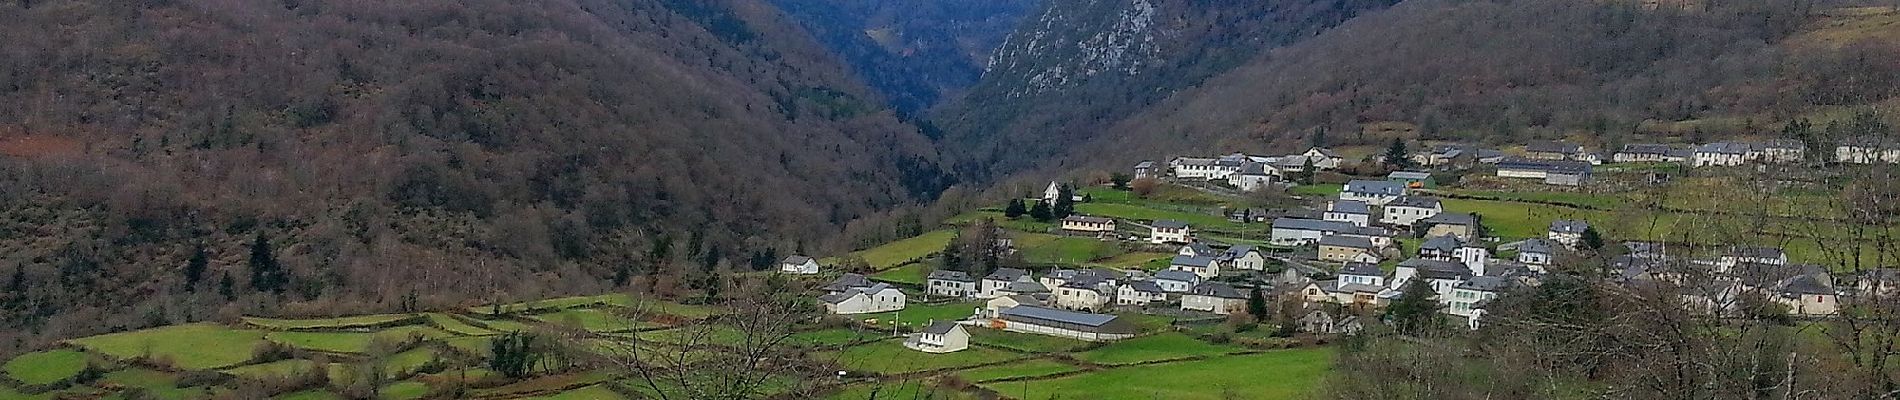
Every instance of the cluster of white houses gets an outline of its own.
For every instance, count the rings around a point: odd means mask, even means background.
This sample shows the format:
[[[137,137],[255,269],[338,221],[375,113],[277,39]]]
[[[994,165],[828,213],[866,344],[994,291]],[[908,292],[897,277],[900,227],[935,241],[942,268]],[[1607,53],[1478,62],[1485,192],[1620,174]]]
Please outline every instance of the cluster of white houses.
[[[1166,172],[1175,179],[1224,182],[1242,191],[1253,191],[1287,180],[1287,174],[1315,170],[1330,170],[1338,168],[1346,159],[1330,149],[1315,147],[1301,153],[1277,156],[1257,156],[1238,153],[1214,157],[1177,157],[1167,161]],[[1144,161],[1134,166],[1135,177],[1159,177],[1154,161]]]

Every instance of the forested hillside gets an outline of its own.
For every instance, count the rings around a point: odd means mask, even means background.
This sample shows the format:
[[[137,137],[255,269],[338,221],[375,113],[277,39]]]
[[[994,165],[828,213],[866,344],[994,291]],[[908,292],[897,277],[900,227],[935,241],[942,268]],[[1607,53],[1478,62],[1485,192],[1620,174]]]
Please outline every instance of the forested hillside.
[[[1310,37],[1361,13],[1386,7],[1396,0],[1284,0],[1217,2],[1185,0],[1053,0],[1025,21],[993,55],[982,81],[960,98],[936,112],[938,124],[946,130],[946,145],[963,153],[966,171],[976,176],[1005,174],[1037,163],[1045,157],[1068,155],[1068,147],[1096,136],[1118,118],[1135,113],[1175,93],[1245,63],[1264,50]]]
[[[1895,40],[1891,7],[1858,7],[1852,2],[1760,0],[1674,3],[1648,8],[1641,2],[1583,2],[1563,0],[1414,0],[1360,16],[1289,45],[1233,61],[1230,69],[1211,69],[1205,81],[1177,72],[1144,75],[1165,84],[1139,84],[1141,73],[1097,74],[1098,78],[1069,79],[1068,88],[1113,81],[1120,94],[1082,96],[1046,83],[1058,68],[1036,75],[1010,72],[1016,63],[1045,61],[1039,54],[998,52],[997,66],[977,90],[996,100],[1027,96],[1038,90],[1061,96],[1038,96],[1030,113],[952,108],[943,123],[982,160],[1001,165],[1023,165],[1046,155],[1076,165],[1121,168],[1135,160],[1192,152],[1292,150],[1317,141],[1331,146],[1381,142],[1390,138],[1361,135],[1367,131],[1391,131],[1414,137],[1502,142],[1580,134],[1605,142],[1659,140],[1676,135],[1687,141],[1778,133],[1781,123],[1806,117],[1819,126],[1863,106],[1888,104],[1900,91],[1900,45]],[[1152,57],[1193,65],[1221,65],[1218,57]],[[1309,27],[1324,27],[1326,20],[1307,19]],[[1225,23],[1225,29],[1245,29],[1243,23]]]
[[[758,268],[787,253],[824,250],[847,222],[933,197],[949,183],[927,138],[899,120],[822,47],[768,4],[747,0],[370,1],[290,0],[279,2],[36,0],[0,3],[0,166],[0,315],[0,338],[59,337],[245,312],[283,314],[423,307],[483,299],[587,291],[627,282],[671,290],[705,284],[708,270]]]
[[[888,100],[892,107],[908,114],[915,114],[957,94],[977,82],[990,55],[1026,14],[1033,10],[1042,0],[771,0],[807,29]]]

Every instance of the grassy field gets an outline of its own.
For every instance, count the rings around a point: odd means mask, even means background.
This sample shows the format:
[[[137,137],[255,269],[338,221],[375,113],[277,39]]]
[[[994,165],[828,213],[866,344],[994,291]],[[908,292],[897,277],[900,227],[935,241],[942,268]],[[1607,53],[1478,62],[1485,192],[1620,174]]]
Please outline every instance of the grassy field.
[[[1282,399],[1309,398],[1330,369],[1333,355],[1331,349],[1300,349],[1278,351],[1252,355],[1224,356],[1194,361],[1119,368],[1053,379],[985,384],[980,385],[1012,398],[1027,399],[1070,398],[1077,399],[1121,400],[1174,399],[1188,400],[1239,398]]]
[[[972,400],[980,398],[973,394],[940,387],[931,382],[913,380],[854,384],[846,386],[838,392],[826,397],[831,400],[900,399],[907,400]]]
[[[834,328],[821,330],[802,332],[794,335],[792,339],[801,346],[816,347],[830,347],[847,345],[864,341],[888,337],[888,331],[845,328]]]
[[[1295,186],[1289,189],[1287,193],[1298,196],[1321,197],[1336,197],[1339,193],[1343,191],[1344,184],[1312,184]]]
[[[925,284],[927,273],[932,268],[925,263],[921,262],[919,263],[909,263],[898,267],[885,270],[872,275],[871,278],[882,281],[903,284],[921,286]]]
[[[339,329],[380,326],[394,324],[415,319],[417,315],[409,314],[379,314],[371,315],[316,319],[280,319],[247,317],[242,319],[246,324],[261,328],[279,330],[324,329]]]
[[[458,335],[469,336],[481,336],[497,334],[501,332],[472,325],[454,316],[442,313],[428,313],[426,316],[429,322],[434,326],[447,332]]]
[[[956,226],[963,226],[985,218],[994,220],[998,226],[1007,229],[1024,232],[1048,232],[1056,227],[1056,223],[1044,222],[1039,222],[1027,217],[1023,217],[1015,219],[1009,219],[1000,211],[981,210],[968,212],[946,219],[943,223]]]
[[[24,354],[8,361],[1,367],[8,377],[27,385],[42,385],[61,381],[74,377],[87,366],[89,356],[80,351],[68,349],[58,349]]]
[[[615,391],[606,384],[597,384],[577,389],[571,390],[548,396],[532,397],[527,399],[562,400],[608,400],[625,399],[626,397]]]
[[[888,313],[866,314],[857,316],[859,320],[870,319],[877,319],[880,326],[888,328],[890,321],[895,320],[904,326],[920,327],[932,321],[947,321],[960,320],[971,316],[976,308],[981,307],[982,303],[972,302],[952,302],[943,304],[930,305],[922,304],[908,304],[904,310]]]
[[[1235,223],[1228,221],[1225,217],[1211,214],[1160,209],[1128,204],[1096,203],[1080,203],[1075,206],[1077,212],[1088,215],[1111,217],[1134,220],[1149,221],[1164,219],[1170,219],[1184,221],[1196,228],[1209,227],[1234,227]]]
[[[1104,241],[1092,238],[1072,237],[1063,237],[1032,247],[1019,244],[1024,260],[1031,263],[1074,265],[1119,255],[1122,251],[1116,243]]]
[[[394,341],[402,341],[414,336],[420,336],[427,339],[437,339],[449,337],[453,335],[430,326],[420,325],[407,326],[392,328],[376,332],[272,332],[264,336],[271,341],[302,349],[338,353],[361,353],[367,351],[377,338]]]
[[[959,371],[955,375],[969,382],[980,382],[994,380],[1044,376],[1061,373],[1081,370],[1082,368],[1069,364],[1047,359],[1031,359],[1013,362],[1005,364]]]
[[[129,368],[108,373],[101,378],[101,382],[127,388],[137,388],[145,391],[149,395],[158,399],[171,400],[200,399],[214,397],[219,390],[205,387],[195,387],[181,388],[177,387],[178,379],[174,374],[142,368]]]
[[[1080,349],[1094,345],[1094,343],[1078,340],[1058,337],[1005,331],[990,329],[970,329],[972,335],[971,339],[972,343],[1033,353],[1045,353],[1066,352]]]
[[[900,340],[892,339],[852,346],[839,352],[825,352],[815,353],[819,360],[835,360],[848,370],[882,374],[899,374],[965,367],[1001,362],[1022,358],[1019,354],[978,347],[972,347],[963,351],[940,354],[923,353],[903,347]]]
[[[237,364],[250,359],[254,348],[263,341],[263,332],[247,330],[236,330],[213,324],[186,324],[77,339],[70,342],[93,351],[119,358],[134,358],[147,355],[168,358],[178,368],[201,370],[219,368]]]
[[[1096,349],[1076,354],[1076,359],[1104,365],[1117,365],[1225,354],[1243,350],[1237,347],[1210,344],[1183,334],[1171,332],[1118,341]]]
[[[309,360],[297,359],[288,359],[265,363],[248,365],[226,369],[222,371],[232,375],[245,378],[260,379],[274,377],[291,376],[306,373],[314,368],[319,368],[317,364]]]
[[[637,321],[618,314],[612,310],[585,308],[571,308],[551,313],[534,315],[529,318],[546,323],[578,328],[592,332],[621,332],[640,329],[659,327],[660,325],[643,321]]]
[[[952,230],[938,230],[928,232],[918,236],[851,253],[853,255],[862,258],[873,267],[879,269],[893,268],[942,250],[957,233]]]
[[[379,391],[383,399],[390,400],[405,400],[422,398],[428,394],[429,388],[426,383],[414,381],[402,381],[383,386]]]

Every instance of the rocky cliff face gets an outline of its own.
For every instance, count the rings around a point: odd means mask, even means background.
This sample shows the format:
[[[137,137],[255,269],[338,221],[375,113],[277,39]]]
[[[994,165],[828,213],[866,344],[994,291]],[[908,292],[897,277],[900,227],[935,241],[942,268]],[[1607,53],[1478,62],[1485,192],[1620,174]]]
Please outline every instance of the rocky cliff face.
[[[1161,64],[1162,53],[1156,39],[1156,6],[1147,0],[1090,0],[1060,7],[1047,7],[1036,19],[1011,36],[989,60],[984,74],[988,79],[1022,83],[1004,90],[1009,97],[1022,97],[1070,87],[1097,75],[1138,75],[1146,68]]]
[[[772,0],[880,93],[897,110],[909,114],[937,105],[940,101],[977,83],[991,54],[1028,14],[1034,11],[1042,0]]]

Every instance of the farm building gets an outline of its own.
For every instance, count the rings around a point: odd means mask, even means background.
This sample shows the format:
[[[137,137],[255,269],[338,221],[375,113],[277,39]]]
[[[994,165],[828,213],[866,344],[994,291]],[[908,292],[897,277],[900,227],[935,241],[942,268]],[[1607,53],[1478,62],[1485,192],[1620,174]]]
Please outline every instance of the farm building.
[[[1406,194],[1406,189],[1404,185],[1394,182],[1374,180],[1352,180],[1345,185],[1340,193],[1339,198],[1343,200],[1359,201],[1368,205],[1381,206]]]
[[[1404,185],[1409,188],[1428,188],[1435,187],[1436,183],[1431,174],[1427,172],[1407,171],[1394,171],[1387,175],[1386,180],[1392,182]]]
[[[1139,329],[1114,315],[1078,312],[1028,305],[1021,305],[1000,310],[997,317],[991,320],[990,327],[1008,331],[1065,337],[1088,341],[1109,341],[1123,339],[1135,336]]]
[[[977,280],[962,271],[936,270],[928,274],[926,289],[929,294],[938,296],[957,297],[976,297],[979,293]]]
[[[1115,221],[1109,218],[1072,215],[1063,219],[1061,226],[1063,230],[1074,232],[1095,233],[1100,233],[1111,232],[1115,230]]]
[[[810,257],[799,255],[793,255],[784,258],[779,264],[779,269],[780,273],[807,275],[818,274],[820,267],[816,260]]]
[[[1365,202],[1353,200],[1337,200],[1329,202],[1328,207],[1322,215],[1322,220],[1349,223],[1355,226],[1364,227],[1370,226],[1371,214],[1371,208]]]
[[[1181,305],[1182,310],[1202,311],[1225,315],[1244,309],[1248,296],[1225,283],[1213,282],[1207,282],[1198,285],[1189,292],[1182,296]]]
[[[1175,243],[1188,243],[1192,241],[1192,235],[1190,227],[1187,223],[1175,220],[1158,220],[1153,222],[1149,241],[1156,244]]]

